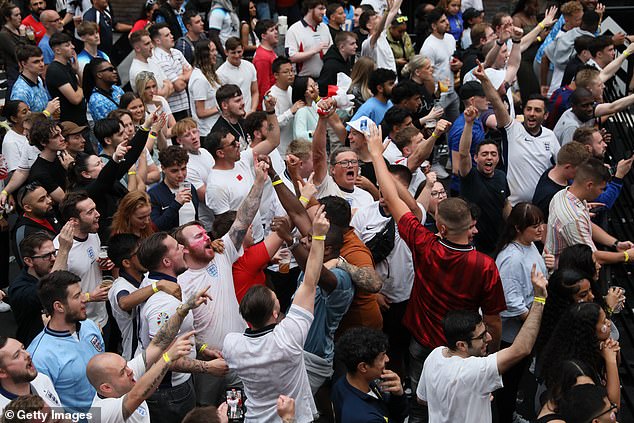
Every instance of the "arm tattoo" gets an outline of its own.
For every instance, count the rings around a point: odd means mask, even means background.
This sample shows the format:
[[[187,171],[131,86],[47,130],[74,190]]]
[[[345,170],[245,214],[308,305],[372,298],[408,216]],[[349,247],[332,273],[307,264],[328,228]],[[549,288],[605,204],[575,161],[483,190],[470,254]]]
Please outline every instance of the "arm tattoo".
[[[365,267],[361,268],[350,264],[346,262],[343,262],[337,266],[346,271],[350,276],[356,287],[371,293],[376,293],[380,291],[383,283],[380,277],[374,269]]]
[[[174,362],[172,366],[172,370],[177,372],[188,373],[207,373],[207,362],[195,359],[185,356]]]
[[[248,228],[252,223],[255,216],[260,206],[260,202],[263,190],[263,185],[256,182],[252,187],[247,196],[240,205],[237,211],[236,218],[228,233],[236,249],[240,248]]]
[[[165,351],[174,340],[180,329],[183,319],[177,310],[170,318],[166,324],[161,327],[154,337],[151,342],[162,351]]]
[[[156,374],[150,384],[148,384],[145,388],[138,396],[144,400],[150,396],[156,389],[166,374],[170,369],[169,365],[163,365],[159,373]],[[130,410],[126,407],[126,403],[125,398],[122,402],[122,412],[124,420],[127,420],[132,414],[136,410]],[[160,363],[155,365],[161,365]]]

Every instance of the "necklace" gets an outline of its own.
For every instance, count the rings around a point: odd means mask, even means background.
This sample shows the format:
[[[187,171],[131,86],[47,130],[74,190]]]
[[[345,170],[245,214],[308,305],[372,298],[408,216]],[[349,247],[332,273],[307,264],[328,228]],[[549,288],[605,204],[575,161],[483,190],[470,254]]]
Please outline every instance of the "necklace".
[[[242,140],[241,143],[246,143],[247,139],[243,129],[239,121],[237,123],[239,130],[227,119],[226,119],[224,115],[223,114],[222,117],[233,130],[236,133],[241,136]]]

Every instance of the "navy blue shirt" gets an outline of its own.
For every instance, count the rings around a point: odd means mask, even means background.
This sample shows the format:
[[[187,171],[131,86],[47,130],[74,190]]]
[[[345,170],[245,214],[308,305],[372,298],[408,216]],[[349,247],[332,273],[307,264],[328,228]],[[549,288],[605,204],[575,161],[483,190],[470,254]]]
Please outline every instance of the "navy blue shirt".
[[[375,386],[371,387],[374,396],[360,391],[349,383],[345,375],[333,385],[331,398],[334,407],[336,423],[402,423],[408,415],[409,411],[407,396],[405,395],[398,396],[394,395],[382,395],[379,389]]]

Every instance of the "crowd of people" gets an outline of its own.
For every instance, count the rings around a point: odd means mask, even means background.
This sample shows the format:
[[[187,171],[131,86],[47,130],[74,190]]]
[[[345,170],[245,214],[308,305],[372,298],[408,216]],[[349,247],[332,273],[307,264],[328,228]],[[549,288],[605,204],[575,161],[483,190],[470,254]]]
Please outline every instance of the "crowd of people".
[[[76,421],[125,422],[443,422],[614,422],[620,410],[619,333],[610,318],[624,308],[625,289],[607,284],[600,272],[602,264],[627,265],[634,257],[634,243],[609,234],[606,222],[632,167],[634,155],[611,163],[606,144],[625,142],[608,133],[607,119],[634,104],[634,81],[626,81],[628,93],[608,103],[603,91],[614,88],[616,73],[634,50],[634,35],[601,35],[606,8],[595,0],[576,0],[543,5],[537,0],[519,0],[511,13],[486,14],[481,0],[447,0],[416,6],[416,22],[410,22],[401,0],[323,1],[147,0],[136,23],[118,21],[107,0],[60,1],[28,0],[28,4],[1,3],[0,55],[6,71],[8,92],[1,114],[6,121],[0,162],[2,251],[0,311],[14,313],[17,329],[14,338],[0,337],[0,404],[5,422],[37,421],[17,411],[44,411],[43,421],[57,421],[51,412],[63,410]],[[117,48],[119,36],[130,43],[133,58],[124,62]],[[9,281],[9,254],[21,268],[18,276]],[[122,62],[130,81],[121,85]]]

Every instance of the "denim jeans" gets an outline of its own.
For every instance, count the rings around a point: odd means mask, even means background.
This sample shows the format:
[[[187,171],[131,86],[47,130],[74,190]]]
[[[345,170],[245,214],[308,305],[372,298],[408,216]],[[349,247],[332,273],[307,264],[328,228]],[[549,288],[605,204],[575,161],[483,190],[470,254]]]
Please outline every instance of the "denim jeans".
[[[159,388],[151,397],[146,400],[149,408],[152,423],[180,423],[188,412],[195,408],[196,404],[196,397],[191,376],[187,381],[175,387]],[[169,374],[165,377],[170,377]]]
[[[416,393],[425,360],[433,350],[420,344],[412,337],[409,345],[410,363],[409,373],[412,392],[412,398],[410,404],[410,408],[409,423],[426,423],[428,420],[428,412],[427,407],[418,403]]]
[[[256,3],[257,16],[259,20],[270,19],[272,18],[270,7],[268,1],[260,1]]]

